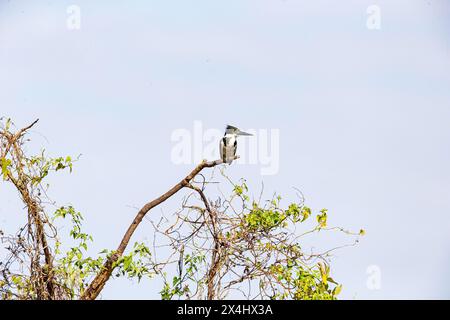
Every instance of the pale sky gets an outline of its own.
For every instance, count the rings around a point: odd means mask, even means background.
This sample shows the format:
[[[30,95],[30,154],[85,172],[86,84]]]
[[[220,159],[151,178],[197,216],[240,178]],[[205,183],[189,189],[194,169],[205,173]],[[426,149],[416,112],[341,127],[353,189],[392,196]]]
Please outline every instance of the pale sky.
[[[45,147],[52,155],[83,154],[73,173],[52,177],[51,197],[61,205],[72,204],[85,215],[87,229],[95,238],[94,249],[114,249],[140,206],[164,192],[186,174],[194,165],[176,165],[171,161],[172,133],[179,129],[193,130],[195,121],[200,121],[205,129],[223,129],[228,122],[244,129],[280,130],[279,172],[274,175],[262,176],[259,164],[239,164],[230,166],[227,172],[234,178],[245,177],[256,194],[263,181],[268,194],[277,192],[295,201],[294,187],[301,189],[309,206],[316,210],[328,207],[331,224],[357,230],[362,227],[368,232],[358,246],[338,251],[332,261],[333,277],[343,284],[342,299],[383,299],[450,298],[450,124],[450,3],[445,0],[360,0],[334,1],[330,0],[176,1],[40,1],[0,0],[0,116],[12,117],[19,127],[40,117],[39,125],[32,131],[33,148]],[[161,283],[156,280],[133,283],[127,280],[112,280],[107,285],[101,298],[159,298]],[[24,219],[18,212],[17,195],[0,183],[0,227],[13,232]],[[381,11],[381,30],[369,30],[366,24],[369,5],[377,5]],[[77,5],[81,11],[81,30],[67,29],[67,7]],[[373,290],[366,286],[369,266],[377,266],[381,272],[381,289]],[[132,241],[152,239],[150,224],[144,221]],[[178,207],[176,198],[150,213],[156,217],[163,209],[166,215]],[[317,246],[335,247],[334,239],[318,237]]]

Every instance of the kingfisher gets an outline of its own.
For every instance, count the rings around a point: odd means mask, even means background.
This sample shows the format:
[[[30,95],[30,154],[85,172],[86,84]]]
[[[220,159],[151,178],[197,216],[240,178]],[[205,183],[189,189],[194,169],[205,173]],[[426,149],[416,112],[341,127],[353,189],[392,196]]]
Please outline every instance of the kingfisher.
[[[227,125],[224,137],[220,140],[220,156],[224,163],[231,164],[235,158],[237,149],[237,136],[252,136],[252,134],[244,132],[237,128],[231,125]]]

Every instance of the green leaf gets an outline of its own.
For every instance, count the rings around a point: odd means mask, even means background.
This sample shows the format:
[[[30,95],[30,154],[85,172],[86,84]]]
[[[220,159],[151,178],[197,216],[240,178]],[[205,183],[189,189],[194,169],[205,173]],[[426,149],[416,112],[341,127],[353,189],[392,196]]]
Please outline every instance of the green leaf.
[[[11,165],[12,161],[9,159],[2,158],[1,161],[2,173],[4,181],[5,180],[7,180],[9,172],[9,166]]]
[[[7,132],[8,131],[9,131],[11,124],[11,120],[9,117],[6,122],[5,128]]]
[[[311,210],[310,208],[305,206],[305,207],[302,208],[302,212],[301,213],[303,217],[301,221],[302,222],[303,222],[307,219],[308,219],[311,214]]]
[[[342,285],[338,285],[338,286],[334,288],[333,293],[335,296],[339,295],[342,289]]]
[[[317,221],[319,224],[319,228],[323,228],[327,226],[327,210],[325,209],[320,210],[321,214],[317,215]]]

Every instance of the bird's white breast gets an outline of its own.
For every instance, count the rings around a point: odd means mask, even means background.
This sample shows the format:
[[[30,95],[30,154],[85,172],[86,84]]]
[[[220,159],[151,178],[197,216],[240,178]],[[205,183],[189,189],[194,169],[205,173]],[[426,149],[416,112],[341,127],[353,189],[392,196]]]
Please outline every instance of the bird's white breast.
[[[227,145],[228,147],[233,146],[234,146],[234,145],[236,141],[237,140],[235,135],[234,135],[229,134],[225,135],[225,137],[227,141]]]

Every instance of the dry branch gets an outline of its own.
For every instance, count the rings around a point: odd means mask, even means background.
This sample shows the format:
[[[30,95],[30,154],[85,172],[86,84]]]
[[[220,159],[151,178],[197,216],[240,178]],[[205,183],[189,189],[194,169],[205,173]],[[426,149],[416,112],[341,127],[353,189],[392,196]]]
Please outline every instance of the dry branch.
[[[95,300],[103,289],[105,284],[109,279],[114,269],[114,263],[118,261],[125,251],[132,236],[139,225],[145,216],[150,210],[164,202],[171,197],[184,188],[192,188],[191,182],[204,168],[211,168],[224,163],[223,160],[208,161],[204,161],[197,166],[193,171],[182,180],[161,196],[146,204],[140,209],[133,221],[125,233],[116,251],[107,260],[100,271],[90,284],[81,297],[82,300]],[[234,160],[239,159],[236,156]]]

